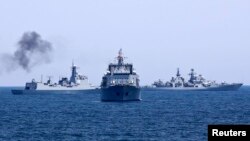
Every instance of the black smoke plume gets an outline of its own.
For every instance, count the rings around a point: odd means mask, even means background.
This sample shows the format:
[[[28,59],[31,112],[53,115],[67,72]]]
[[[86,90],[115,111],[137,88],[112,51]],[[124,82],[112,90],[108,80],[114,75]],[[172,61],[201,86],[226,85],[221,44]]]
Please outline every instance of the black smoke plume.
[[[18,47],[16,51],[15,51],[13,55],[8,54],[2,55],[2,61],[4,62],[5,66],[4,66],[8,71],[10,70],[14,70],[18,68],[21,68],[27,71],[28,72],[30,72],[33,67],[40,64],[45,63],[49,63],[51,60],[51,53],[53,49],[51,43],[45,40],[43,40],[39,34],[35,32],[25,32],[18,43]]]

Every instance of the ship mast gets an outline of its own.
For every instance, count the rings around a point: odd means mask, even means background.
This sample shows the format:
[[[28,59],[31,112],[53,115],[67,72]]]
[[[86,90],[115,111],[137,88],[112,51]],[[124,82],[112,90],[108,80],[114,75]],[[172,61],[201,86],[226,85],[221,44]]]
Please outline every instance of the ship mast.
[[[177,68],[177,72],[176,76],[179,77],[181,76],[179,69],[180,68]]]
[[[123,52],[122,54],[122,49],[120,49],[118,53],[118,58],[117,56],[118,64],[119,65],[123,65],[124,64],[123,60],[124,62]]]
[[[70,79],[70,82],[76,83],[76,79],[78,74],[77,73],[77,66],[73,64],[75,63],[73,61],[72,64],[72,68],[71,66],[72,72]]]
[[[191,73],[189,74],[190,76],[190,80],[189,80],[192,84],[194,82],[196,73],[195,74],[194,69],[191,69]]]

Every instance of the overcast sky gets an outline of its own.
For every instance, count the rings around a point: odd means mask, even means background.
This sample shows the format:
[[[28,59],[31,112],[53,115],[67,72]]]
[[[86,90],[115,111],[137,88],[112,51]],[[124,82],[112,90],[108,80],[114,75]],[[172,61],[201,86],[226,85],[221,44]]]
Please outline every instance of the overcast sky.
[[[24,32],[31,31],[35,31],[41,35],[43,39],[50,41],[53,45],[54,49],[52,63],[40,65],[34,68],[28,73],[24,70],[20,69],[12,72],[0,72],[0,86],[22,86],[33,78],[40,80],[41,73],[45,76],[53,75],[56,82],[59,76],[69,76],[72,59],[80,67],[79,72],[88,76],[91,83],[95,85],[100,85],[101,79],[108,66],[108,63],[112,62],[117,55],[119,49],[122,48],[126,57],[128,57],[127,61],[133,63],[137,72],[140,76],[141,81],[141,85],[150,84],[154,81],[160,78],[166,81],[176,74],[176,69],[179,67],[182,74],[186,79],[191,68],[195,69],[197,73],[201,74],[209,80],[232,82],[243,82],[250,85],[250,0],[0,0],[0,54],[8,53],[12,54],[17,48],[17,44]]]

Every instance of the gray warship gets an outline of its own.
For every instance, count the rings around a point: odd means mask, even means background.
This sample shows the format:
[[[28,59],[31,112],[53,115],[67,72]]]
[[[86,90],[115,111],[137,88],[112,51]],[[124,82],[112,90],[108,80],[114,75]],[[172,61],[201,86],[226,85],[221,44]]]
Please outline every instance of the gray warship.
[[[46,83],[40,82],[36,82],[34,78],[31,82],[27,82],[24,89],[23,90],[15,89],[17,90],[12,90],[12,94],[18,95],[23,94],[46,94],[51,93],[56,94],[54,93],[61,94],[76,94],[83,93],[96,89],[96,87],[92,86],[88,81],[88,77],[83,75],[78,74],[78,72],[77,71],[78,67],[72,63],[71,72],[71,76],[69,80],[67,77],[65,77],[61,78],[58,83],[52,83],[51,78],[50,76]]]
[[[101,101],[140,101],[141,99],[140,89],[139,84],[139,77],[134,70],[133,65],[134,64],[125,64],[124,62],[124,58],[122,53],[122,49],[121,48],[116,59],[117,59],[118,63],[113,63],[109,64],[107,73],[103,76],[101,84]]]
[[[148,87],[145,89],[152,90],[177,90],[188,91],[186,90],[195,91],[235,91],[239,89],[240,89],[243,84],[244,83],[225,83],[227,82],[218,83],[214,81],[210,81],[205,79],[202,75],[197,75],[194,70],[195,69],[191,69],[190,78],[188,81],[184,81],[186,80],[181,76],[179,69],[177,69],[177,72],[176,77],[171,77],[173,78],[169,81],[165,83],[163,81],[159,80],[153,83],[152,86],[153,87]]]

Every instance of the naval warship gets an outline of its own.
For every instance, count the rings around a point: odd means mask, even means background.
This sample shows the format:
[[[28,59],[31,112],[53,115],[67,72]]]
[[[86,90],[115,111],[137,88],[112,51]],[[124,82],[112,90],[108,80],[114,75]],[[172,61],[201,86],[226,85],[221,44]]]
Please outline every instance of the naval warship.
[[[52,83],[51,78],[50,76],[46,83],[40,82],[36,82],[34,78],[31,82],[27,82],[24,89],[22,90],[17,90],[19,89],[13,90],[12,89],[12,93],[17,95],[20,94],[45,94],[49,93],[66,94],[77,94],[87,92],[96,89],[95,87],[91,85],[88,81],[88,77],[83,75],[78,74],[77,70],[78,68],[73,62],[71,69],[71,76],[69,79],[66,77],[61,78],[58,82],[59,83]]]
[[[147,90],[182,90],[187,91],[185,90],[198,91],[235,91],[239,89],[243,84],[241,83],[225,83],[227,82],[218,83],[214,81],[210,81],[205,79],[202,75],[197,75],[194,70],[195,69],[191,69],[190,78],[188,81],[184,81],[186,80],[181,76],[179,69],[177,69],[177,72],[176,77],[171,77],[173,78],[169,81],[165,83],[164,82],[160,80],[156,81],[152,84],[152,87],[146,87]]]
[[[139,77],[134,70],[133,65],[133,64],[124,63],[124,59],[122,51],[122,49],[119,50],[118,57],[116,57],[116,58],[118,62],[109,64],[107,73],[103,76],[101,86],[101,100],[104,101],[140,101],[141,99],[140,89],[139,84]]]

